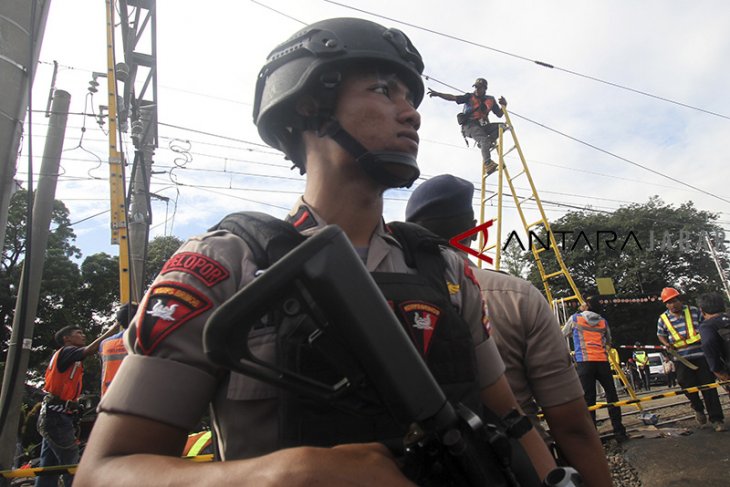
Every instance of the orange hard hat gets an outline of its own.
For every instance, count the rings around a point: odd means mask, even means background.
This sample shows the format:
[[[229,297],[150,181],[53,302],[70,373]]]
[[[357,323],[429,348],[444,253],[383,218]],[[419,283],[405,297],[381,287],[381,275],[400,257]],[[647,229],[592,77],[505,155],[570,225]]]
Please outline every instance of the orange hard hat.
[[[670,287],[666,287],[662,290],[661,295],[661,300],[665,303],[679,296],[681,294],[674,288]]]

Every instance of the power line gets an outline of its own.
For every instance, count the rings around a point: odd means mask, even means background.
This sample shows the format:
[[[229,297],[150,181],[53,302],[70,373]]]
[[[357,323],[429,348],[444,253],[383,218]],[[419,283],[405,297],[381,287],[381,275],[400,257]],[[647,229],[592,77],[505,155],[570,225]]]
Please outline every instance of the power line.
[[[616,83],[557,66],[549,63],[537,60],[533,60],[527,57],[499,49],[421,26],[351,6],[331,0],[324,0],[325,2],[394,22],[450,39],[477,47],[485,49],[532,63],[545,68],[553,69],[628,91],[708,114],[725,119],[730,120],[729,116],[664,97]]]
[[[703,194],[710,196],[727,203],[730,203],[730,200],[722,197],[670,176],[614,153],[596,146],[592,144],[545,125],[513,112],[510,113],[522,119],[537,125],[569,139],[587,146],[593,149],[628,163],[669,180],[692,189]]]
[[[252,2],[260,6],[279,14],[285,17],[295,21],[304,25],[306,25],[306,23],[300,20],[282,12],[262,3],[259,2],[255,0],[251,0]]]
[[[270,149],[270,146],[263,144],[259,143],[222,135],[212,133],[190,128],[177,125],[160,122],[158,122],[158,125],[169,127],[192,132],[222,139],[227,140],[244,143],[268,149]]]
[[[681,185],[692,189],[698,192],[715,198],[730,204],[730,200],[726,199],[715,194],[665,174],[624,157],[572,136],[522,115],[515,112],[509,111],[510,114],[539,126],[547,130],[555,133],[603,153],[633,165],[664,178],[668,179]],[[446,83],[431,77],[426,78],[448,87],[459,91],[459,89]]]
[[[187,167],[181,168],[177,166],[156,163],[155,167],[161,169],[178,169],[188,171],[223,174],[256,178],[267,178],[303,182],[302,178],[290,176],[283,176],[271,174],[263,174],[225,169],[218,169]],[[544,190],[542,193],[580,198],[613,202],[621,204],[641,204],[641,202],[597,197],[594,195],[585,195],[573,193],[567,193],[548,190]],[[62,180],[84,181],[85,180],[98,180],[101,178],[91,177],[65,176]],[[215,156],[210,157],[219,157],[228,160],[267,165],[274,167],[284,167],[279,165],[256,161],[240,160]],[[96,162],[90,159],[70,158],[64,158],[63,161]],[[432,175],[422,174],[421,179],[425,180],[433,176]],[[517,187],[516,190],[527,191],[527,188]],[[717,212],[716,213],[725,214],[728,212]],[[614,210],[619,209],[612,207],[610,209]],[[564,205],[568,203],[560,203]]]

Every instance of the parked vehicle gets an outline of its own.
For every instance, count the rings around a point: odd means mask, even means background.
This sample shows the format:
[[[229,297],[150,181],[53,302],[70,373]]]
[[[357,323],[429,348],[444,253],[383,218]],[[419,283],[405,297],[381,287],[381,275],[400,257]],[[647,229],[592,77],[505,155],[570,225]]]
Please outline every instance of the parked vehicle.
[[[650,384],[667,385],[667,377],[664,370],[662,358],[662,353],[649,353],[648,355],[650,376]]]

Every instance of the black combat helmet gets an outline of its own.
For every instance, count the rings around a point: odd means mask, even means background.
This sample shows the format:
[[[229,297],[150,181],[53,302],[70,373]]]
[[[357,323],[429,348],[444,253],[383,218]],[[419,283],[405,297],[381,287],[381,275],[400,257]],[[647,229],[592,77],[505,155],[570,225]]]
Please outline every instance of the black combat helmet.
[[[253,119],[263,140],[268,144],[284,152],[304,174],[305,157],[300,134],[305,130],[320,130],[326,125],[325,135],[331,137],[358,161],[369,176],[388,187],[409,187],[420,174],[415,157],[410,154],[397,152],[371,152],[344,130],[334,118],[336,92],[342,78],[343,69],[354,66],[372,67],[393,72],[404,82],[410,91],[416,108],[422,100],[425,90],[420,76],[424,66],[419,53],[404,33],[396,29],[388,29],[376,23],[361,19],[349,18],[335,18],[314,23],[301,30],[272,51],[258,76],[253,113]],[[319,110],[316,115],[306,116],[297,113],[295,102],[304,94],[312,95],[318,102]]]

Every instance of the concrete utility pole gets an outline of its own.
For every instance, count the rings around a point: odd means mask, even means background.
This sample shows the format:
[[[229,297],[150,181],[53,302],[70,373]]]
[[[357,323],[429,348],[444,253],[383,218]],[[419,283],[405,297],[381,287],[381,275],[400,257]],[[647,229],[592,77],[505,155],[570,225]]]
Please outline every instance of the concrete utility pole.
[[[29,88],[32,84],[41,46],[51,0],[1,0],[0,5],[0,194],[0,245],[4,244],[10,198],[13,195],[17,156],[28,104]]]
[[[709,234],[705,234],[705,239],[710,251],[712,258],[720,277],[725,293],[730,301],[730,288],[728,284],[728,280],[727,276],[725,272],[722,268],[717,252],[709,236]]]
[[[11,341],[9,346],[0,399],[0,405],[8,407],[6,419],[0,426],[2,430],[0,437],[0,470],[12,467],[15,452],[17,431],[28,363],[31,349],[45,255],[54,202],[61,156],[63,148],[68,111],[70,104],[70,93],[58,89],[53,97],[52,111],[34,203],[31,233],[32,237],[31,254],[26,256],[25,262],[30,264],[23,267],[16,303]],[[19,312],[25,300],[25,313]]]

